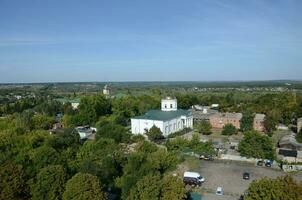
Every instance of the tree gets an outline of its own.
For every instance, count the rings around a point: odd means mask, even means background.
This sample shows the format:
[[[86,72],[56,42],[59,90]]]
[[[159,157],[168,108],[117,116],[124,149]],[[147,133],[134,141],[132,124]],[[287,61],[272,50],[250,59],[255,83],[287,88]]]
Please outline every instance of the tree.
[[[30,164],[31,165],[27,166],[27,170],[30,176],[34,176],[40,169],[47,166],[48,165],[53,165],[57,164],[60,160],[58,152],[53,148],[45,145],[42,146],[32,150],[29,152]]]
[[[213,133],[211,131],[212,127],[210,123],[206,121],[203,121],[198,124],[197,125],[198,132],[204,135],[209,135]]]
[[[65,191],[63,194],[63,200],[90,200],[92,199],[103,200],[107,199],[105,194],[102,190],[102,188],[99,182],[97,177],[87,173],[78,173],[72,177],[66,184]]]
[[[237,130],[235,126],[231,124],[227,124],[223,127],[222,134],[223,135],[230,135],[237,134],[238,131]]]
[[[297,200],[302,198],[302,185],[295,182],[293,178],[290,176],[285,176],[283,177],[278,177],[277,179],[273,179],[265,178],[258,180],[254,180],[250,185],[247,192],[247,196],[244,198],[247,200],[281,200],[279,199],[286,200]]]
[[[163,135],[160,129],[154,125],[153,125],[147,133],[146,133],[148,137],[151,141],[155,141],[163,138]]]
[[[161,184],[159,175],[147,175],[137,182],[135,186],[131,189],[129,197],[128,196],[127,200],[158,200],[160,196],[160,184]]]
[[[199,153],[206,153],[212,155],[216,154],[211,141],[207,142],[201,142],[200,139],[200,135],[196,133],[194,134],[193,135],[191,140],[188,144],[188,147],[194,151],[192,152]]]
[[[40,115],[36,115],[32,117],[33,127],[36,129],[42,129],[46,130],[51,128],[53,123],[56,121],[51,117],[46,116],[48,115],[42,115],[38,114]]]
[[[98,127],[97,135],[97,139],[104,138],[109,138],[114,139],[117,143],[124,142],[129,142],[130,140],[131,135],[128,133],[127,132],[126,128],[120,125],[116,124],[112,122],[107,122],[109,123],[102,124],[102,125]]]
[[[83,173],[89,173],[94,175],[98,177],[102,183],[107,184],[112,186],[114,182],[114,179],[122,174],[121,170],[124,160],[123,154],[120,146],[111,139],[106,139],[102,138],[97,141],[86,141],[82,147],[78,151],[76,156],[77,170]]]
[[[262,134],[256,131],[249,131],[244,134],[244,138],[240,142],[238,146],[239,151],[242,156],[265,159],[272,159],[272,161],[275,157],[275,153],[273,144],[271,140],[268,136]]]
[[[12,163],[6,163],[0,166],[0,199],[21,199],[26,198],[28,189],[26,183],[26,179],[25,174],[21,165],[16,165]]]
[[[186,192],[185,187],[183,182],[179,177],[169,176],[165,176],[163,179],[161,195],[161,200],[172,200],[170,199],[177,200],[182,200],[186,199]]]
[[[297,142],[302,143],[302,128],[299,133],[298,131],[297,135],[296,133],[296,138]]]
[[[64,187],[66,179],[66,174],[63,167],[60,165],[50,165],[40,170],[35,179],[33,181],[32,179],[31,187],[31,191],[32,199],[35,200],[45,199],[54,200],[61,199],[62,195],[64,191]]]
[[[274,131],[276,130],[276,127],[278,123],[278,121],[274,119],[274,118],[270,116],[266,116],[263,123],[265,130],[266,133],[271,135],[273,132]]]
[[[243,116],[240,122],[240,130],[243,132],[249,131],[253,130],[254,114],[251,112],[247,112],[243,113]]]
[[[82,98],[78,110],[79,108],[79,114],[81,117],[83,125],[84,124],[90,124],[97,121],[99,117],[103,116],[107,114],[110,114],[111,110],[111,105],[108,99],[104,98],[106,97],[102,95],[95,95],[93,96],[87,96]]]

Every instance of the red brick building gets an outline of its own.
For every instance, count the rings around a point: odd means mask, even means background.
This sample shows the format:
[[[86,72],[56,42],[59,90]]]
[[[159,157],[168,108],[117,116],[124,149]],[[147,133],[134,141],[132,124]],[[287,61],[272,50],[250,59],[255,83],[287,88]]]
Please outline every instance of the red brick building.
[[[218,113],[211,116],[209,121],[213,128],[217,128],[221,129],[227,124],[231,124],[237,128],[238,130],[240,127],[240,121],[242,118],[242,113]]]

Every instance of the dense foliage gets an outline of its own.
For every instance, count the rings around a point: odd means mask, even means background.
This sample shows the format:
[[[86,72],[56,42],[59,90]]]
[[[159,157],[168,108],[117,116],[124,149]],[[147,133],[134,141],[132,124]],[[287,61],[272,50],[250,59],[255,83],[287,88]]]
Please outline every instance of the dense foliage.
[[[272,161],[275,157],[275,153],[273,144],[271,140],[271,138],[256,131],[250,131],[245,133],[244,134],[244,138],[240,142],[238,146],[239,151],[242,156],[258,158],[267,159],[272,159]]]
[[[178,137],[168,139],[164,146],[158,146],[146,141],[140,136],[130,136],[129,131],[130,118],[134,116],[144,114],[148,109],[159,109],[161,97],[168,94],[177,96],[179,108],[190,108],[193,104],[208,105],[215,103],[220,104],[220,111],[238,112],[249,111],[249,113],[243,113],[242,125],[241,129],[246,132],[243,140],[239,145],[240,154],[248,157],[267,158],[274,158],[274,151],[270,138],[255,132],[250,132],[251,126],[251,113],[263,113],[267,115],[265,126],[268,133],[273,132],[278,123],[290,124],[293,118],[302,116],[302,95],[290,92],[277,93],[209,92],[202,93],[186,91],[181,89],[177,90],[163,89],[159,87],[151,90],[139,89],[130,91],[126,88],[125,96],[114,98],[108,98],[99,94],[76,94],[74,88],[69,86],[55,86],[68,94],[50,93],[52,86],[47,85],[35,90],[35,94],[29,93],[20,99],[10,95],[11,91],[0,91],[6,98],[1,98],[0,111],[0,178],[0,199],[105,199],[113,193],[118,199],[158,199],[165,200],[172,199],[179,200],[187,198],[181,179],[168,175],[182,160],[182,152],[189,152],[215,154],[212,142],[200,142],[200,134],[194,134],[191,140]],[[74,131],[74,127],[88,125],[97,127],[96,141],[80,141],[78,134]],[[72,98],[76,97],[82,99],[78,109],[73,109],[70,103],[62,104],[54,99],[61,97]],[[149,130],[149,140],[154,141],[163,136],[156,127]],[[61,122],[66,126],[57,133],[49,134],[49,130],[56,122]],[[207,123],[202,123],[196,129],[203,134],[210,134],[211,126]],[[183,134],[189,130],[185,130],[174,135]]]
[[[207,121],[202,121],[196,125],[197,129],[198,132],[204,135],[208,135],[212,134],[212,130],[211,132],[212,127],[210,123]]]
[[[222,132],[220,133],[223,135],[230,135],[237,134],[238,131],[234,125],[230,124],[226,124],[223,128]]]
[[[264,178],[260,180],[256,180],[252,182],[248,189],[247,194],[248,194],[245,199],[248,200],[298,200],[302,198],[302,185],[294,181],[292,177],[290,176],[287,176],[283,177],[279,177],[275,179]]]

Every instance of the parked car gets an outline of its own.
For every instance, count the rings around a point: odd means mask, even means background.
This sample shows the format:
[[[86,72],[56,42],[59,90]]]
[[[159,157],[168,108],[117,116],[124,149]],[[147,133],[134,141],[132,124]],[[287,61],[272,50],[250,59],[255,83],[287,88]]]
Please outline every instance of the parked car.
[[[188,171],[184,173],[184,175],[183,180],[184,184],[188,185],[197,186],[201,186],[201,185],[205,180],[206,179],[202,177],[199,173],[195,172],[188,172]]]
[[[223,195],[224,193],[223,187],[217,187],[216,191],[216,195]]]
[[[257,163],[257,166],[263,166],[264,165],[264,161],[263,160],[259,160]]]
[[[272,167],[272,162],[271,161],[267,161],[265,164],[266,167]]]
[[[199,159],[210,161],[213,161],[214,159],[212,155],[206,154],[200,154]]]
[[[244,172],[243,175],[243,179],[245,180],[249,180],[250,178],[250,174],[248,172]]]

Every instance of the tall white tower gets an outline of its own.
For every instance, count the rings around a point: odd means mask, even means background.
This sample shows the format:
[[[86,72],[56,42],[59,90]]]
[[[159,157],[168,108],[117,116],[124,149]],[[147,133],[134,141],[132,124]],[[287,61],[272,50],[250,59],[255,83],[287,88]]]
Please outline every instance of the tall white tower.
[[[176,111],[177,109],[177,100],[176,98],[166,97],[166,98],[161,100],[161,110],[164,111]]]
[[[110,96],[111,89],[109,85],[105,85],[103,89],[103,94],[106,96]]]

